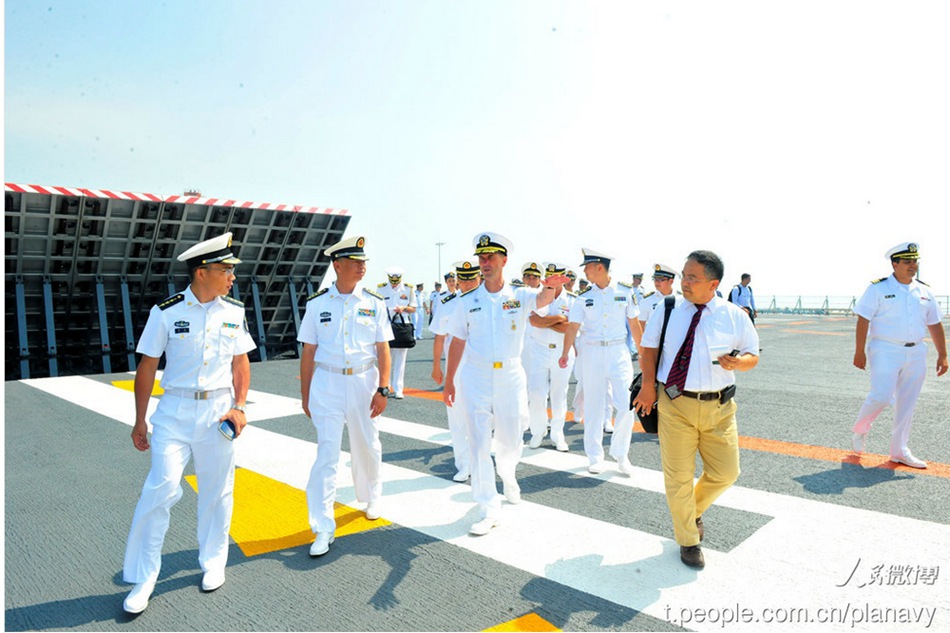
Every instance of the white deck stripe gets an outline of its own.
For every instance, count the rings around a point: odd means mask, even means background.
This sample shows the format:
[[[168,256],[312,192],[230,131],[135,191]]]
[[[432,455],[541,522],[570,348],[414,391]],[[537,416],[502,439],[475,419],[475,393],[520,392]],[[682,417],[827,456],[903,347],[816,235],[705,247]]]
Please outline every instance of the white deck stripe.
[[[476,518],[469,486],[384,463],[383,515],[393,522],[536,575],[675,623],[682,609],[748,609],[754,619],[769,615],[768,609],[809,609],[812,619],[821,615],[818,609],[849,609],[866,617],[866,608],[892,609],[935,608],[938,627],[950,621],[950,593],[945,590],[945,576],[931,585],[918,584],[858,587],[870,580],[872,565],[904,565],[950,569],[950,526],[735,486],[717,503],[776,517],[729,554],[706,549],[707,569],[697,573],[678,562],[678,547],[668,539],[526,501],[517,506],[505,506],[502,524],[486,537],[470,538],[466,530]],[[317,445],[251,426],[237,443],[239,465],[303,490]],[[134,401],[133,393],[79,376],[22,382],[127,424],[131,424]],[[526,451],[526,463],[587,476],[585,457],[546,450]],[[447,431],[385,417],[380,422],[381,430],[425,442],[446,444]],[[599,474],[613,485],[626,485],[661,493],[661,473],[638,468],[631,479],[612,473]],[[794,629],[865,630],[876,628],[873,623],[845,620],[841,622],[797,623]],[[352,505],[354,496],[348,468],[340,468],[339,502]],[[689,629],[722,629],[721,622],[694,622],[681,623]],[[767,623],[755,620],[728,628],[760,629]],[[863,564],[847,587],[836,587],[846,581],[859,558]],[[261,407],[272,397],[297,403],[292,399],[260,393]],[[725,526],[706,526],[710,529],[729,529]]]

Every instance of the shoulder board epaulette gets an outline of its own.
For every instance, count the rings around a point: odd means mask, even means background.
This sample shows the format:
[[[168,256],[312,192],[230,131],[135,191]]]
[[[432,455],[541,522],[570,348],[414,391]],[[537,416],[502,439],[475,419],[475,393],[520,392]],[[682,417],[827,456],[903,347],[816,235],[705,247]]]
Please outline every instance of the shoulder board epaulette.
[[[618,285],[622,286],[629,289],[633,287],[632,284],[627,283],[622,281],[618,281]]]
[[[643,299],[647,298],[651,296],[655,293],[655,291],[651,291],[644,294],[643,295]]]
[[[221,298],[227,302],[243,308],[244,307],[244,303],[234,298],[229,295],[222,295]]]
[[[465,296],[474,292],[480,288],[480,286],[476,286],[476,287],[469,291],[463,293],[459,296]]]
[[[876,284],[884,281],[889,277],[883,277],[883,278],[872,280],[871,284]]]
[[[381,295],[373,291],[363,287],[363,291],[368,294],[381,300],[386,300]],[[383,284],[381,285],[385,285],[387,284]]]
[[[161,310],[165,310],[170,307],[180,302],[184,301],[184,293],[180,293],[165,299],[157,305]]]
[[[919,279],[916,279],[917,283],[929,287],[929,284],[926,283]]]
[[[452,293],[441,299],[441,303],[444,304],[451,300],[457,296],[459,296],[453,293]]]
[[[312,294],[307,297],[307,301],[309,301],[324,294],[324,293],[328,292],[329,288],[325,288],[323,289],[318,291]]]
[[[389,284],[385,283],[380,283],[376,286],[379,288],[382,288]]]
[[[593,287],[593,285],[589,285],[588,287],[578,293],[578,296],[582,295],[590,291]]]
[[[576,297],[579,296],[575,293],[571,291],[565,291],[567,295],[571,296],[572,297]]]

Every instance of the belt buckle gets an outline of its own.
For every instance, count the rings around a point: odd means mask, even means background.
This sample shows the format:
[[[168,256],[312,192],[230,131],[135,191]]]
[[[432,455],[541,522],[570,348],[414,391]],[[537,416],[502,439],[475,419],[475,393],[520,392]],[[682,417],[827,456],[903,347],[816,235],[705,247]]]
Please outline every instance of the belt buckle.
[[[196,391],[194,395],[196,400],[206,400],[208,397],[208,392],[206,391]]]
[[[354,368],[345,368],[341,371],[343,375],[353,375],[354,370],[352,369]]]
[[[503,366],[503,362],[499,362],[494,362],[493,365],[493,369],[501,369]]]
[[[550,349],[556,349],[557,347],[557,345],[555,344],[549,344],[548,347]]]
[[[917,344],[916,343],[910,342],[904,344],[904,347],[913,347]]]

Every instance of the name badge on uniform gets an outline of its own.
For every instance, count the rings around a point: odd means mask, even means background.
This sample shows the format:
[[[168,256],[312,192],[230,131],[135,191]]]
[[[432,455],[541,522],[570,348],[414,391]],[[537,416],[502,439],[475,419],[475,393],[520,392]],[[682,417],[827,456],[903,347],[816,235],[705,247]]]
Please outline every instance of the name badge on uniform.
[[[890,299],[895,297],[897,295],[893,294],[889,294],[884,296],[885,299]]]
[[[358,310],[358,316],[365,317],[376,317],[376,309],[360,308]]]
[[[190,333],[190,322],[186,321],[176,321],[174,324],[174,334]]]
[[[331,321],[331,316],[332,316],[330,312],[325,311],[320,313],[319,318],[319,322],[322,323],[327,323]]]
[[[477,312],[481,310],[481,307],[476,307],[469,310],[469,313],[472,313]]]
[[[594,303],[593,299],[588,298],[588,299],[585,300],[585,307],[593,307]]]

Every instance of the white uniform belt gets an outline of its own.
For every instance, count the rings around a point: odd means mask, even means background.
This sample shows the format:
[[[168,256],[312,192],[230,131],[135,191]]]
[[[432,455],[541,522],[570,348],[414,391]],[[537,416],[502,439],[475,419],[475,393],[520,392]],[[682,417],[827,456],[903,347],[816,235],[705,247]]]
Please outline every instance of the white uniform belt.
[[[471,356],[466,355],[466,362],[473,366],[483,368],[488,367],[494,369],[510,368],[514,367],[521,366],[521,358],[517,357],[509,359],[495,360],[487,359],[473,355]]]
[[[230,388],[224,388],[202,391],[190,390],[175,388],[168,388],[163,390],[167,394],[197,400],[205,400],[232,393]]]
[[[879,336],[874,336],[871,340],[878,340],[897,345],[905,347],[913,347],[923,342],[922,341],[912,342],[903,341]]]
[[[626,338],[619,338],[621,339],[605,340],[595,340],[585,339],[584,343],[588,345],[599,346],[609,346],[621,344],[626,344]]]
[[[349,375],[357,375],[362,373],[377,365],[376,359],[374,360],[359,366],[340,368],[320,362],[315,363],[316,367],[325,371],[336,374]]]

